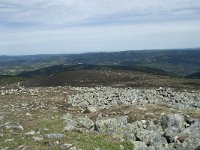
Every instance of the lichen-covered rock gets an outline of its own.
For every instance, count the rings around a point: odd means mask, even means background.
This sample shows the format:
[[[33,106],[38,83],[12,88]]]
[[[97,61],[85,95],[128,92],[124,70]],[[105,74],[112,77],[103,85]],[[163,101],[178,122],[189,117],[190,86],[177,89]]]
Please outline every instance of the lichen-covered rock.
[[[65,120],[63,121],[67,123],[72,120],[72,116],[68,113],[64,114],[61,118],[61,119]]]
[[[106,134],[111,135],[115,138],[117,138],[122,139],[124,135],[126,130],[127,118],[127,117],[123,116],[125,117],[121,116],[123,117],[109,118],[102,118],[96,121],[96,123],[95,123],[97,128],[100,133],[102,133]]]
[[[94,113],[98,111],[98,107],[94,106],[88,106],[85,111],[87,112]]]
[[[91,131],[89,130],[93,131],[94,129],[94,123],[91,119],[86,116],[83,116],[72,118],[71,115],[66,115],[63,117],[61,118],[66,118],[65,120],[66,126],[65,126],[63,131],[81,130],[85,130],[86,131],[88,130]]]
[[[134,145],[134,149],[132,150],[148,150],[148,149],[147,145],[143,142],[139,141],[133,141],[132,144]]]
[[[154,138],[150,139],[150,143],[149,144],[154,147],[155,147],[156,150],[168,150],[169,148],[167,140],[163,137],[161,136],[155,136],[157,137],[152,137]]]
[[[135,141],[136,139],[135,134],[131,133],[127,133],[124,135],[124,139],[127,141],[132,142],[130,141]]]
[[[157,149],[153,146],[150,146],[146,149],[149,150],[155,150]]]
[[[148,145],[152,144],[152,146],[154,146],[154,142],[157,141],[155,140],[161,138],[161,135],[158,131],[150,130],[141,129],[141,130],[137,132],[136,138]],[[160,140],[159,142],[161,142]]]
[[[191,126],[187,128],[182,132],[177,135],[177,140],[178,142],[183,144],[184,145],[186,146],[184,147],[191,147],[191,146],[196,148],[197,147],[200,145],[200,121],[196,121],[193,125],[192,123]]]
[[[183,109],[190,108],[198,109],[200,106],[200,93],[197,92],[193,93],[185,91],[175,91],[174,89],[168,88],[160,88],[156,90],[154,89],[143,89],[121,88],[102,87],[88,88],[84,87],[80,87],[78,88],[74,88],[72,89],[78,91],[77,94],[71,95],[68,102],[74,106],[86,107],[91,106],[99,107],[100,109],[107,108],[115,104],[121,105],[122,104],[130,105],[135,104],[165,104],[169,104],[173,105],[174,108],[177,108],[181,110]]]
[[[90,130],[94,128],[94,122],[86,116],[84,117],[79,117],[74,120],[76,122],[76,126],[74,127],[79,128],[84,128]]]
[[[63,132],[72,131],[75,129],[75,126],[71,124],[68,124],[64,127]]]
[[[168,128],[172,128],[172,129],[174,128],[180,130],[178,131],[182,131],[184,129],[185,121],[184,116],[180,114],[173,114],[171,115],[162,115],[160,121],[161,121],[161,125],[164,130]]]
[[[180,114],[171,114],[167,115],[165,114],[163,115],[162,115],[160,120],[161,124],[162,129],[163,127],[164,132],[164,136],[170,144],[171,143],[175,141],[175,139],[176,135],[185,129],[185,123],[186,125],[185,121],[184,116]]]

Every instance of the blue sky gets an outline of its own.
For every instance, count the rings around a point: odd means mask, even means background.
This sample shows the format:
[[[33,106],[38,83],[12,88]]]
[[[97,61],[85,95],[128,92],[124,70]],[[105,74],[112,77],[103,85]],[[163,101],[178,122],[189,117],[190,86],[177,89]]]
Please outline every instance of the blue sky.
[[[76,53],[100,51],[112,51],[142,49],[156,49],[185,48],[200,47],[200,0],[27,0],[0,0],[0,55],[4,54],[9,55],[59,53]]]

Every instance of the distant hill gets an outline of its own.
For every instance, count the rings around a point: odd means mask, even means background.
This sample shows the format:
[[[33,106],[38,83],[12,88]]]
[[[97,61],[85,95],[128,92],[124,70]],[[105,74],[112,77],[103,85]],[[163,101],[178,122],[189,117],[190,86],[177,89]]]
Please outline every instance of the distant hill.
[[[200,70],[199,72],[192,74],[186,77],[191,78],[200,79]]]
[[[0,56],[0,74],[13,75],[19,74],[23,72],[28,72],[48,67],[55,66],[59,67],[59,65],[76,65],[81,64],[92,65],[96,65],[103,66],[101,65],[112,66],[138,66],[158,69],[175,74],[182,76],[187,76],[196,72],[200,71],[200,48],[195,49],[184,49],[162,50],[143,50],[133,51],[133,50],[117,52],[111,52],[107,53],[105,52],[95,53],[73,54],[46,55],[20,56]]]
[[[40,72],[34,72],[34,75],[29,73],[24,75],[31,76],[33,77],[21,82],[20,86],[31,87],[43,87],[66,86],[89,87],[99,86],[103,86],[124,87],[132,87],[136,88],[141,87],[145,88],[156,87],[168,87],[188,89],[200,89],[200,80],[189,79],[171,76],[166,75],[164,71],[156,70],[149,71],[151,70],[140,71],[143,69],[124,68],[120,69],[120,67],[116,68],[110,68],[107,66],[86,66],[80,65],[82,66],[73,66],[74,69],[69,70],[52,74],[51,75],[51,71],[47,72],[50,75],[44,75],[46,71]]]
[[[60,65],[52,66],[36,70],[35,71],[23,72],[17,75],[17,76],[22,77],[29,77],[29,78],[45,76],[54,75],[60,73],[66,73],[70,71],[88,70],[109,70],[134,71],[138,71],[142,72],[155,74],[160,75],[173,75],[169,73],[160,69],[150,68],[151,67],[136,66],[138,65],[132,66],[116,66],[98,65],[88,65],[80,64],[78,65]]]

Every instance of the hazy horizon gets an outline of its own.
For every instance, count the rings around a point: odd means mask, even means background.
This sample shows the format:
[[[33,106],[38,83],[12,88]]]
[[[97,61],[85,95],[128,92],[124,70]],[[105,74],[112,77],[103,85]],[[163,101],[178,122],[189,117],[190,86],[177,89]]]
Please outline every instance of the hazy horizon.
[[[0,55],[23,55],[46,54],[73,54],[89,52],[106,52],[130,50],[166,49],[196,48],[200,47],[200,0],[169,0],[165,1],[161,0],[123,0],[125,1],[117,0],[76,0],[72,1],[68,0],[54,0],[50,1],[44,0],[32,0],[28,1],[22,0],[0,0]]]
[[[196,51],[200,50],[200,47],[196,47],[192,48],[179,48],[163,49],[143,49],[127,50],[118,50],[114,51],[116,50],[110,51],[88,51],[82,52],[72,53],[74,52],[68,53],[40,53],[36,54],[38,53],[32,54],[0,54],[0,56],[9,56],[7,57],[12,56],[10,57],[14,56],[12,57],[19,56],[30,56],[45,55],[80,55],[84,54],[97,53],[111,53],[120,52],[135,51],[180,51],[178,50],[182,51],[183,50],[185,51],[196,50],[194,51],[198,50]]]

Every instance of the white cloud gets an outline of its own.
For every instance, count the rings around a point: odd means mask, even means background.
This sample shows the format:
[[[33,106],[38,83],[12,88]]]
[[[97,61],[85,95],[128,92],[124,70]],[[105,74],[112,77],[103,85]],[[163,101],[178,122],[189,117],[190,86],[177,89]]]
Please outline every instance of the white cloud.
[[[29,0],[31,1],[23,0],[4,0],[0,0],[0,13],[1,11],[0,18],[9,23],[33,23],[41,25],[49,26],[54,25],[63,25],[63,26],[96,23],[107,23],[118,22],[122,21],[131,22],[135,19],[138,21],[142,21],[145,19],[149,20],[154,19],[163,19],[163,17],[168,17],[165,19],[183,19],[189,17],[200,17],[200,0],[166,0],[168,1],[160,0],[122,0],[124,1],[118,0],[61,0]]]
[[[36,53],[43,53],[66,52],[62,50],[67,50],[67,52],[86,50],[93,50],[136,49],[186,47],[195,47],[200,45],[198,45],[200,37],[200,0],[116,0],[28,0],[0,0],[0,53],[11,53],[14,49],[17,51],[23,50],[23,53],[35,53],[34,49],[39,51]],[[60,51],[57,50],[59,47]]]
[[[64,30],[45,30],[31,31],[4,33],[0,36],[0,46],[3,50],[12,51],[12,54],[23,54],[46,53],[72,53],[92,51],[106,51],[121,50],[134,49],[173,48],[196,47],[200,42],[200,31],[198,22],[186,23],[188,22],[179,22],[177,23],[170,23],[152,24],[138,25],[140,24],[132,25],[117,25],[86,27],[76,27],[68,28]],[[6,51],[1,53],[7,53]]]

